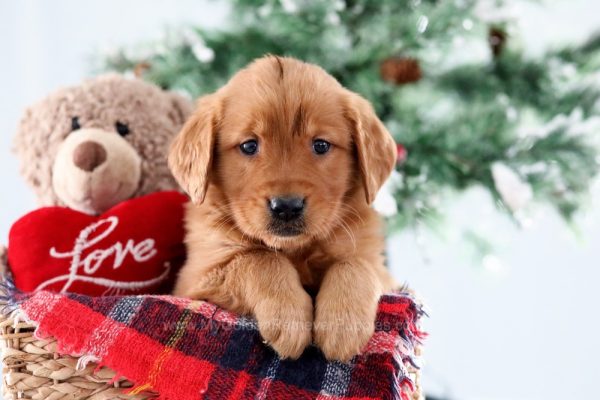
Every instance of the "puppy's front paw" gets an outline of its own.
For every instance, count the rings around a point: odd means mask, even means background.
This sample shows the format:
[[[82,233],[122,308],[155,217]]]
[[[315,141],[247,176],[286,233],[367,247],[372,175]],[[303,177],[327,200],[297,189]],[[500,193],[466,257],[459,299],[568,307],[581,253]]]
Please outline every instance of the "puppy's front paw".
[[[346,363],[354,356],[359,354],[373,334],[376,315],[376,305],[364,304],[343,301],[341,298],[333,298],[329,295],[317,300],[316,315],[314,323],[314,341],[320,348],[328,360],[338,360]]]
[[[282,358],[286,358],[297,359],[311,342],[312,336],[313,304],[310,296],[302,290],[301,290],[293,296],[282,298],[267,298],[260,301],[257,305],[254,313],[258,323],[259,330],[263,338],[278,354]]]

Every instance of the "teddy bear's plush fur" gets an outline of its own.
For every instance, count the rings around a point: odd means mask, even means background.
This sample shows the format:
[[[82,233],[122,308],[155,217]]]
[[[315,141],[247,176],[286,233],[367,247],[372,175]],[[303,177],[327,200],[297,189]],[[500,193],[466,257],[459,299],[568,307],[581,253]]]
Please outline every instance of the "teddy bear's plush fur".
[[[137,79],[129,79],[113,73],[88,80],[79,85],[58,90],[27,109],[21,121],[14,143],[14,149],[21,162],[21,172],[29,184],[34,188],[41,206],[62,205],[90,214],[98,214],[126,199],[162,190],[172,190],[178,188],[169,171],[166,161],[167,147],[173,136],[178,132],[192,108],[191,101],[177,94],[164,91],[153,85]]]
[[[169,171],[166,158],[168,146],[192,110],[193,102],[184,97],[138,79],[131,79],[115,74],[107,74],[86,81],[78,85],[57,90],[27,109],[22,117],[14,142],[14,150],[21,163],[21,173],[35,191],[40,206],[64,206],[93,215],[98,215],[124,200],[163,190],[178,190],[178,186]],[[0,277],[8,270],[7,249],[0,245]]]

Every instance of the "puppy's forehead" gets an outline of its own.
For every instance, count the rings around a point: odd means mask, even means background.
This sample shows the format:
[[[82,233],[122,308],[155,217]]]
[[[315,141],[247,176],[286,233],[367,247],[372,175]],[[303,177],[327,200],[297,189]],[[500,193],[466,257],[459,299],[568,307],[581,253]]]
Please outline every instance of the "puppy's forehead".
[[[340,84],[332,77],[319,67],[292,59],[277,57],[266,57],[257,61],[235,75],[225,88],[226,103],[224,125],[236,125],[229,128],[240,129],[240,124],[245,129],[267,131],[273,134],[290,134],[299,135],[317,129],[340,129],[344,122],[343,91]]]

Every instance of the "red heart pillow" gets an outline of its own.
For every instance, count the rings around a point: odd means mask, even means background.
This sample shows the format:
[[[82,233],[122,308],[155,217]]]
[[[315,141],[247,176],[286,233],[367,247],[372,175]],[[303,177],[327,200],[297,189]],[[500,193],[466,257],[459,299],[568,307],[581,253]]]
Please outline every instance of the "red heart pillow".
[[[26,291],[45,289],[60,292],[71,292],[92,295],[156,293],[173,278],[175,267],[184,259],[183,226],[184,204],[188,201],[185,196],[176,192],[159,192],[123,202],[99,216],[92,216],[63,207],[48,207],[39,209],[24,216],[13,225],[9,233],[8,260],[17,288]]]

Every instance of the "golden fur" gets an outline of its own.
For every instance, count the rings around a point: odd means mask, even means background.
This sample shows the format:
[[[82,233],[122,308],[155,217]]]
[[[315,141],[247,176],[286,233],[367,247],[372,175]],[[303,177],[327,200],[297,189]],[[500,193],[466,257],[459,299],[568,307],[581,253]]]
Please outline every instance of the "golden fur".
[[[373,333],[378,297],[394,285],[384,266],[382,228],[379,218],[369,205],[395,163],[396,148],[393,140],[366,100],[344,88],[321,68],[290,58],[268,56],[258,60],[237,74],[220,90],[199,100],[196,112],[188,121],[172,145],[169,161],[173,174],[192,198],[186,218],[188,259],[179,276],[175,291],[176,295],[208,300],[232,311],[256,316],[262,337],[283,357],[297,358],[311,341],[318,345],[329,359],[347,360],[359,352]],[[306,197],[305,230],[297,236],[279,236],[266,229],[270,219],[267,202],[270,197],[292,193]],[[261,147],[255,156],[243,155],[238,146],[248,139],[256,139]],[[331,151],[322,155],[314,154],[311,145],[316,138],[331,142]],[[309,292],[317,293],[314,306]]]

